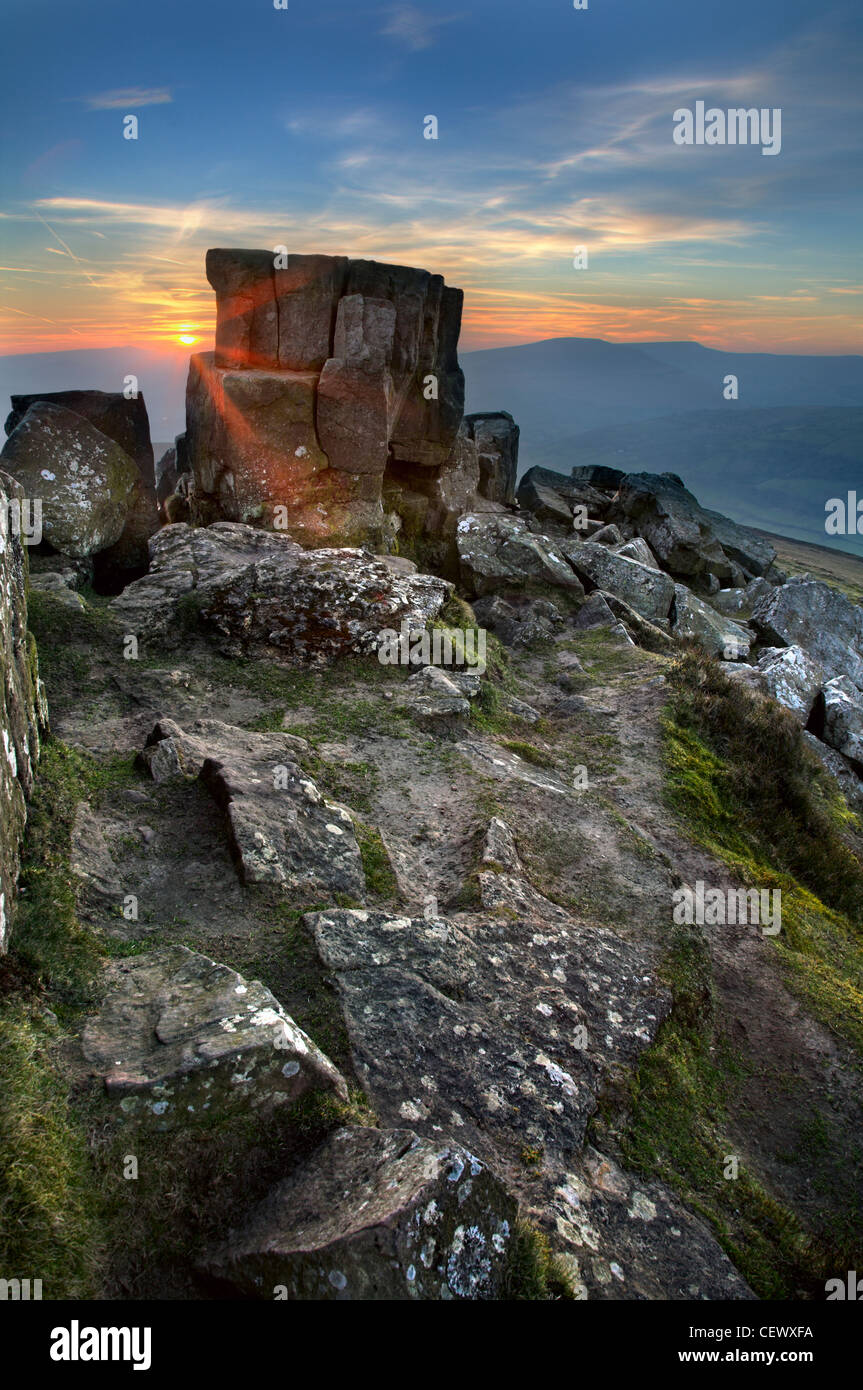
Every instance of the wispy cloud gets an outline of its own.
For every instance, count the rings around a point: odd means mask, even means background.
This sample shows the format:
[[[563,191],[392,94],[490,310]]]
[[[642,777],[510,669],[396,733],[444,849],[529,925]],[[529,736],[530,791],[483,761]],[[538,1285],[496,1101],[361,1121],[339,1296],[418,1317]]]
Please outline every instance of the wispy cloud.
[[[456,21],[459,16],[433,17],[427,12],[410,5],[399,5],[391,10],[387,21],[380,32],[384,35],[398,40],[412,51],[419,51],[433,46],[437,40],[437,30]]]
[[[126,109],[132,107],[138,107],[173,103],[172,92],[166,88],[127,88],[108,91],[83,98],[90,110]]]

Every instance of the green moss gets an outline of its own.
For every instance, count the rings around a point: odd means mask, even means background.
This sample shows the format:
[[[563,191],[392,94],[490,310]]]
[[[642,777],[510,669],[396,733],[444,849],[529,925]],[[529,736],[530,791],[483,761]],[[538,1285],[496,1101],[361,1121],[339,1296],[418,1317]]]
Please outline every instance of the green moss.
[[[663,726],[669,801],[694,839],[723,861],[742,883],[782,891],[782,934],[774,939],[792,988],[805,999],[815,1016],[863,1053],[863,871],[859,840],[821,766],[804,742],[799,726],[786,712],[752,698],[723,675],[709,659],[689,652],[670,669],[672,702]]]
[[[42,1011],[17,994],[0,1005],[0,1211],[0,1268],[4,1277],[42,1279],[44,1299],[78,1299],[98,1296],[97,1272],[103,1236],[89,1162],[84,1125],[70,1110],[68,1090],[54,1059],[61,1036]]]
[[[534,765],[545,768],[555,768],[555,760],[549,753],[525,741],[503,739],[501,743],[503,747],[516,754],[524,760]]]
[[[380,832],[377,828],[355,818],[354,822],[356,835],[361,854],[368,892],[374,897],[389,902],[396,902],[400,896],[396,876]]]
[[[10,952],[39,987],[51,991],[56,1005],[80,1010],[94,1001],[101,956],[100,945],[93,931],[79,922],[69,864],[72,825],[78,803],[88,795],[87,760],[52,738],[43,744],[38,778],[29,808],[27,832],[23,849],[19,898],[10,941]]]
[[[629,1086],[628,1115],[618,1139],[624,1165],[642,1175],[667,1181],[695,1211],[709,1222],[732,1261],[760,1298],[798,1298],[801,1289],[821,1290],[833,1262],[846,1256],[814,1241],[790,1211],[768,1193],[758,1181],[741,1166],[737,1179],[725,1178],[726,1161],[736,1148],[722,1133],[727,1101],[742,1063],[717,1042],[713,1026],[714,1005],[709,956],[703,943],[694,935],[680,929],[662,971],[674,993],[674,1012],[661,1028],[656,1043],[643,1057]]]
[[[515,1226],[510,1244],[503,1296],[507,1300],[528,1301],[573,1300],[574,1293],[569,1276],[562,1261],[552,1253],[548,1237],[527,1221],[520,1219]]]

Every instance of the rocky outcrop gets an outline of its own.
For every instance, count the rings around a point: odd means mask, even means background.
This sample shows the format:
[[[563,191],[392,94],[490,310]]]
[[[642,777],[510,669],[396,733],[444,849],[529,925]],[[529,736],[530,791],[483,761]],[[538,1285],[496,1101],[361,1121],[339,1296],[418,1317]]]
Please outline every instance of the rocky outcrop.
[[[47,706],[39,678],[35,646],[27,631],[27,557],[13,510],[23,495],[13,480],[0,471],[0,954],[6,951],[19,867],[19,853],[38,756],[40,727],[47,723]]]
[[[739,661],[749,658],[752,641],[751,635],[743,626],[717,613],[715,609],[682,584],[674,584],[675,593],[672,617],[672,632],[679,640],[693,640],[712,656],[727,660]]]
[[[247,1222],[201,1261],[202,1272],[241,1296],[268,1299],[374,1301],[490,1299],[504,1297],[518,1204],[468,1150],[450,1141],[433,1142],[405,1129],[351,1129],[338,1129],[301,1169],[275,1188],[252,1213]]]
[[[404,572],[402,567],[361,550],[333,549],[306,551],[290,539],[241,524],[216,523],[205,529],[180,524],[163,529],[152,541],[150,573],[127,587],[111,606],[130,632],[180,642],[189,622],[230,654],[267,651],[280,658],[321,664],[343,655],[371,654],[377,650],[384,629],[421,628],[440,611],[452,588],[446,581],[432,576]]]
[[[829,681],[823,688],[823,738],[827,744],[848,759],[858,774],[863,776],[863,697],[858,687],[847,677],[841,676]]]
[[[162,1128],[183,1123],[187,1113],[220,1113],[236,1104],[258,1110],[294,1103],[312,1089],[347,1096],[346,1084],[336,1068],[294,1022],[260,981],[247,981],[235,971],[183,946],[172,946],[116,963],[109,968],[104,1001],[98,1014],[89,1020],[82,1035],[83,1056],[92,1074],[101,1078],[109,1095],[117,1097],[124,1113]]]
[[[389,484],[388,508],[402,488],[428,498],[447,470],[463,468],[463,447],[454,448],[463,417],[464,379],[456,357],[463,295],[426,270],[323,255],[274,256],[264,251],[213,249],[207,254],[207,276],[217,295],[216,352],[192,357],[187,392],[187,445],[194,478],[193,519],[200,521],[227,519],[272,526],[277,508],[286,508],[288,533],[306,546],[362,541],[393,543],[399,526],[387,523],[382,502],[385,477]],[[518,435],[509,416],[482,416],[468,422],[479,472],[474,496],[512,498]],[[422,485],[410,487],[413,474]]]
[[[461,579],[470,594],[480,597],[508,587],[518,589],[533,580],[568,590],[572,595],[583,595],[583,586],[556,543],[547,537],[532,533],[523,519],[508,514],[488,515],[472,513],[464,515],[457,525],[457,540]]]
[[[561,549],[586,586],[614,593],[642,616],[655,623],[667,622],[675,594],[675,584],[669,576],[636,560],[617,555],[600,543],[570,538],[561,542]]]
[[[188,732],[169,719],[156,724],[139,759],[157,782],[199,776],[225,814],[232,851],[244,883],[268,883],[281,887],[331,895],[342,893],[362,902],[365,890],[364,871],[350,813],[345,807],[325,797],[296,761],[297,740],[286,734],[257,734],[212,720],[198,720]]]
[[[772,698],[791,712],[801,725],[806,726],[824,679],[823,671],[800,646],[794,645],[787,648],[767,648],[758,655],[757,668],[763,679],[763,687]]]
[[[154,457],[150,436],[150,427],[144,396],[139,393],[136,397],[128,398],[121,392],[114,393],[97,390],[70,390],[66,391],[11,396],[12,409],[4,425],[8,436],[16,428],[32,405],[38,402],[50,404],[66,409],[84,418],[99,432],[115,442],[136,464],[144,484],[152,490],[155,486]]]
[[[329,909],[307,917],[323,961],[337,983],[358,1074],[383,1122],[455,1133],[476,1152],[513,1159],[524,1145],[541,1145],[554,1152],[579,1150],[604,1077],[619,1063],[633,1060],[648,1045],[670,1005],[666,993],[652,977],[637,949],[611,934],[583,927],[535,893],[528,907],[449,920],[402,917],[371,911]],[[504,887],[500,874],[487,874],[497,892]],[[527,903],[526,895],[509,896],[514,903]]]

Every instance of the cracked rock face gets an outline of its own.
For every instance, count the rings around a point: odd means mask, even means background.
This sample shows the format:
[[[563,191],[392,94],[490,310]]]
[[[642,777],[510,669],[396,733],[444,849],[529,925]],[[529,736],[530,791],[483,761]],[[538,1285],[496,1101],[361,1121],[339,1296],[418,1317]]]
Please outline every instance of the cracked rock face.
[[[236,1102],[257,1108],[292,1103],[311,1090],[347,1095],[346,1084],[335,1067],[284,1011],[272,994],[258,981],[248,982],[233,970],[185,947],[173,946],[112,964],[107,974],[107,994],[98,1015],[88,1021],[81,1040],[85,1060],[128,1115],[165,1127],[182,1122],[187,1113],[206,1113]]]
[[[18,500],[23,492],[12,479],[0,472],[0,954],[6,950],[19,863],[19,848],[26,820],[26,803],[31,791],[39,752],[39,727],[47,725],[47,705],[39,677],[35,651],[27,642],[27,569],[26,548],[10,524],[9,502]]]
[[[212,635],[222,650],[232,655],[266,650],[285,659],[322,664],[340,656],[373,654],[378,648],[383,630],[399,629],[404,621],[413,631],[438,614],[452,589],[446,581],[429,575],[398,572],[385,559],[360,550],[304,550],[288,538],[234,523],[218,523],[203,529],[180,524],[164,528],[152,542],[150,574],[131,584],[111,605],[128,629],[146,637],[179,635],[178,614],[184,604],[193,604],[196,626]]]
[[[241,1228],[202,1259],[201,1271],[247,1297],[323,1300],[477,1300],[501,1297],[517,1209],[516,1201],[468,1150],[453,1142],[434,1143],[406,1129],[338,1129],[301,1169],[276,1187]]]
[[[225,813],[232,851],[244,883],[266,883],[314,892],[343,893],[362,901],[365,893],[365,876],[351,816],[345,807],[324,797],[312,779],[305,774],[295,760],[296,740],[289,735],[252,733],[214,720],[198,720],[187,732],[169,719],[156,724],[140,757],[157,783],[175,777],[200,777]]]
[[[682,584],[675,584],[672,631],[678,639],[694,639],[709,655],[734,660],[747,659],[753,639],[746,629],[731,619],[722,615]]]
[[[615,594],[643,617],[654,622],[667,620],[674,599],[675,587],[669,576],[634,559],[623,557],[610,551],[600,542],[569,539],[561,543],[561,549],[570,563],[589,586]]]
[[[44,538],[61,553],[80,559],[104,550],[119,541],[130,517],[140,477],[135,463],[121,448],[82,417],[63,407],[37,401],[13,430],[2,451],[3,464],[21,486],[27,498],[42,500],[42,522]]]
[[[801,725],[806,725],[824,680],[823,670],[800,646],[794,645],[787,648],[769,648],[761,652],[758,658],[757,667],[763,678],[763,685],[771,697],[790,711]]]

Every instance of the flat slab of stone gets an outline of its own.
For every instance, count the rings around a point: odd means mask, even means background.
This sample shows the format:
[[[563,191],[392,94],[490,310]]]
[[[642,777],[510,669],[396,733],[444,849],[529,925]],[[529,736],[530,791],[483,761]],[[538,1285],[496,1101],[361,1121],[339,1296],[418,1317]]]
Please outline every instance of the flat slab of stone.
[[[289,734],[259,734],[213,720],[198,720],[187,730],[165,718],[156,724],[139,759],[158,783],[174,777],[200,777],[225,813],[231,846],[243,883],[266,883],[331,895],[340,891],[362,902],[365,892],[365,876],[351,816],[347,808],[323,796],[312,779],[304,773],[296,759],[298,741]]]
[[[201,1261],[201,1271],[247,1297],[311,1300],[416,1300],[489,1299],[501,1296],[518,1205],[470,1151],[450,1141],[435,1143],[405,1129],[340,1129],[290,1178],[276,1187],[244,1225]]]
[[[142,1119],[155,1119],[166,1126],[182,1123],[189,1114],[205,1114],[237,1101],[256,1107],[290,1104],[311,1090],[347,1095],[346,1085],[338,1070],[286,1013],[268,989],[258,981],[248,981],[227,966],[179,945],[115,962],[108,970],[107,992],[99,1013],[87,1021],[82,1038],[83,1054],[93,1074],[102,1078],[109,1094],[119,1098],[123,1111]]]
[[[383,1123],[420,1125],[421,1132],[451,1134],[491,1159],[493,1146],[503,1152],[539,1144],[551,1149],[579,1149],[603,1079],[616,1064],[634,1061],[652,1040],[671,1003],[667,992],[655,981],[638,949],[609,932],[583,927],[535,893],[516,921],[510,912],[450,920],[401,917],[381,912],[335,909],[307,915],[322,960],[336,980],[358,1075]]]

